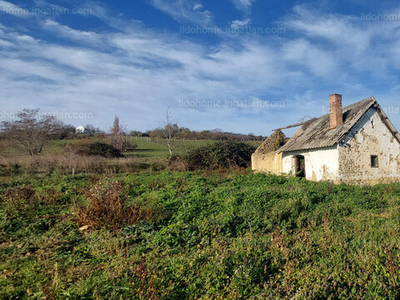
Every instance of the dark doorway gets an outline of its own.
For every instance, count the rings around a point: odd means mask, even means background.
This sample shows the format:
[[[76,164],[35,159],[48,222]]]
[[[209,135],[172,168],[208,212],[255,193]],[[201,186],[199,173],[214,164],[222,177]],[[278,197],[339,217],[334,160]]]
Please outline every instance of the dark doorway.
[[[295,167],[295,176],[298,177],[304,178],[306,177],[305,168],[305,160],[304,156],[300,155],[294,157]]]

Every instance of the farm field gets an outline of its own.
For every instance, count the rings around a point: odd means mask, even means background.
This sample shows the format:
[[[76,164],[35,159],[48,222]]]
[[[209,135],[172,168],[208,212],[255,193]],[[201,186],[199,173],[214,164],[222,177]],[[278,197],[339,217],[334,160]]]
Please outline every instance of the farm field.
[[[252,173],[247,170],[240,169],[232,171],[172,172],[167,171],[138,174],[116,174],[108,176],[91,174],[64,175],[56,174],[2,176],[0,186],[0,299],[290,299],[396,299],[400,297],[400,253],[399,249],[400,229],[400,184],[369,186],[362,187],[309,182],[304,180]]]
[[[133,137],[129,140],[138,147],[133,150],[134,151],[126,152],[124,154],[152,160],[157,159],[165,159],[168,154],[168,148],[164,139],[154,139],[143,137]],[[216,142],[212,140],[173,140],[173,153],[177,155],[181,155],[191,149]],[[81,142],[81,140],[72,139],[74,140],[50,140],[43,149],[42,156],[51,155],[62,155],[64,152],[64,147],[68,144]],[[7,158],[11,157],[26,156],[26,153],[10,145],[8,145],[6,141],[3,141],[4,145],[0,149],[0,156],[7,157]],[[262,141],[250,141],[246,143],[256,146],[259,146]],[[104,141],[104,140],[93,138],[88,139],[93,142],[96,141]]]

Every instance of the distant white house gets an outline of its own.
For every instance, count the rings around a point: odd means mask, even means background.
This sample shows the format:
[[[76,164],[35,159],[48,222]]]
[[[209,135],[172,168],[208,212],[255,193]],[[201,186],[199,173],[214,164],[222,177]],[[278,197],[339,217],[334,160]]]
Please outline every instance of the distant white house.
[[[77,127],[76,128],[76,133],[84,133],[85,132],[85,128],[83,126],[79,126]]]

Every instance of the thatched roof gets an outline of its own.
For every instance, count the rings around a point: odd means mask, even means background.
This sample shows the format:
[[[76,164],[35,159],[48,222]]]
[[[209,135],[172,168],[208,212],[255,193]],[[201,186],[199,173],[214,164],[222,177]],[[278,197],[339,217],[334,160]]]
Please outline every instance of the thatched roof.
[[[269,137],[259,146],[255,152],[259,154],[263,154],[276,151],[280,148],[286,143],[288,139],[285,135],[281,130],[277,130]]]

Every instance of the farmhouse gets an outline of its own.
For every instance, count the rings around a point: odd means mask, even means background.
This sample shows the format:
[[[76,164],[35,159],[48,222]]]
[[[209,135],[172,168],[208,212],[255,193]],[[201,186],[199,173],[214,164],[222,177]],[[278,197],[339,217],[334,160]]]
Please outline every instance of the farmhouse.
[[[79,126],[77,127],[76,128],[76,133],[84,133],[85,132],[85,128],[83,126]]]
[[[330,113],[319,118],[315,118],[305,122],[279,129],[258,148],[252,156],[252,169],[256,171],[277,174],[289,174],[315,181],[327,180],[337,183],[373,183],[398,181],[400,177],[400,136],[374,97],[367,98],[342,109],[342,95],[334,94],[329,96],[330,106]],[[292,138],[286,141],[281,130],[298,126],[302,126]]]

